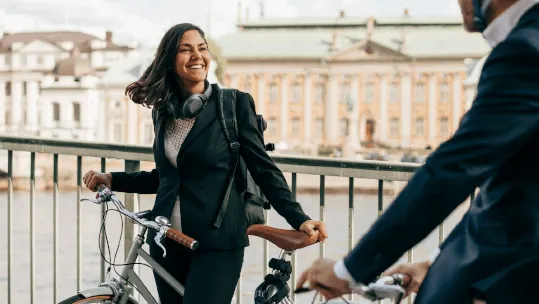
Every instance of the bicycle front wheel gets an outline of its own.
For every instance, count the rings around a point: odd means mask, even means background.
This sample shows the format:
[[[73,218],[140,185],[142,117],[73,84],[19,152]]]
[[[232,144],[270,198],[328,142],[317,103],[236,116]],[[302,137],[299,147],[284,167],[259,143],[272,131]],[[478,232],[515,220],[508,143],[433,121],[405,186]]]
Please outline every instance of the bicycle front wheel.
[[[78,294],[64,300],[58,304],[96,304],[109,303],[113,300],[113,296],[109,295],[100,295],[88,297],[86,297],[80,294]],[[127,304],[137,304],[130,299],[127,302]]]

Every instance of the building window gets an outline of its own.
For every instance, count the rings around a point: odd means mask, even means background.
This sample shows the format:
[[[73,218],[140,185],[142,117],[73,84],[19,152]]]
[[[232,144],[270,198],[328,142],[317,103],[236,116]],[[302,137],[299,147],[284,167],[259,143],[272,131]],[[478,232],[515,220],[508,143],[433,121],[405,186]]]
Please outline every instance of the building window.
[[[347,118],[341,118],[340,121],[340,131],[342,136],[348,136],[349,122]]]
[[[5,92],[6,96],[11,96],[11,87],[12,89],[11,81],[10,83],[9,81],[5,83]]]
[[[153,142],[154,138],[154,131],[153,124],[151,123],[146,123],[144,127],[144,143],[149,144],[150,144]]]
[[[400,89],[397,83],[392,83],[389,88],[390,92],[389,93],[389,99],[390,103],[398,103],[400,98]]]
[[[244,84],[244,92],[249,93],[251,93],[252,85],[251,77],[247,77]]]
[[[276,127],[277,123],[275,118],[270,118],[267,122],[267,130],[269,134],[269,135],[274,136],[278,133],[277,132]]]
[[[22,92],[23,96],[27,96],[27,85],[28,85],[26,81],[23,81],[22,84]]]
[[[36,59],[36,61],[38,65],[42,65],[44,61],[44,60],[43,56],[39,56],[39,54]]]
[[[121,101],[119,100],[115,100],[114,102],[114,106],[116,109],[120,109],[121,107]]]
[[[271,83],[269,86],[269,102],[272,103],[276,103],[278,99],[277,85],[275,83]]]
[[[445,102],[449,101],[450,95],[449,86],[450,85],[446,82],[440,84],[440,100],[441,102]]]
[[[82,122],[81,121],[81,107],[79,102],[73,102],[73,120],[78,123]]]
[[[416,102],[420,103],[425,101],[425,88],[424,84],[420,83],[419,83],[415,85],[415,102]]]
[[[400,125],[400,123],[399,118],[392,118],[390,121],[390,132],[391,136],[395,137],[399,135]]]
[[[291,102],[293,102],[295,103],[300,101],[301,99],[301,87],[299,83],[293,83],[291,89],[292,91]]]
[[[292,129],[292,135],[295,136],[299,136],[300,132],[300,119],[296,117],[295,117],[291,119]]]
[[[374,85],[371,83],[367,83],[364,88],[364,102],[367,103],[372,103],[374,99]]]
[[[325,87],[323,83],[317,83],[315,87],[315,102],[318,103],[323,103],[323,102],[325,98]]]
[[[54,102],[52,103],[53,113],[53,121],[55,122],[59,122],[60,120],[60,104],[58,102]]]
[[[340,103],[345,104],[347,104],[351,93],[351,84],[349,83],[345,83],[341,86],[341,90]]]
[[[448,135],[449,133],[449,128],[448,119],[447,117],[443,117],[441,118],[440,119],[440,135],[444,137]]]
[[[424,119],[420,117],[418,118],[416,118],[415,125],[415,134],[418,136],[420,136],[424,134]]]
[[[116,142],[122,142],[122,124],[120,123],[114,123],[113,128],[113,140]]]
[[[20,54],[20,66],[26,66],[27,64],[27,59],[26,55]]]
[[[321,118],[317,118],[315,122],[315,129],[316,135],[320,136],[323,135],[324,127],[324,120]]]

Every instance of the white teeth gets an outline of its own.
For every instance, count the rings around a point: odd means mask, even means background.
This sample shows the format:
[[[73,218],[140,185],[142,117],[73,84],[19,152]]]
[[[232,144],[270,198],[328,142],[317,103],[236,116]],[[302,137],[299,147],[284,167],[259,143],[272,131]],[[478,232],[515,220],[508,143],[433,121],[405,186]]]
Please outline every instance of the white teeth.
[[[194,65],[189,67],[191,69],[201,69],[202,67],[202,65]]]

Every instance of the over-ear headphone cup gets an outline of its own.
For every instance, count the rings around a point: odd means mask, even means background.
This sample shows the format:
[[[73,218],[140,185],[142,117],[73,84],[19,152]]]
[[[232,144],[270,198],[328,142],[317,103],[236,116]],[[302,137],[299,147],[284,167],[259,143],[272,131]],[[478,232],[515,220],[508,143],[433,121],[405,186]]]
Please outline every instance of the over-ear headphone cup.
[[[191,118],[195,116],[201,111],[204,106],[204,96],[201,94],[194,94],[188,98],[184,103],[182,107],[183,111],[182,116],[186,117]]]

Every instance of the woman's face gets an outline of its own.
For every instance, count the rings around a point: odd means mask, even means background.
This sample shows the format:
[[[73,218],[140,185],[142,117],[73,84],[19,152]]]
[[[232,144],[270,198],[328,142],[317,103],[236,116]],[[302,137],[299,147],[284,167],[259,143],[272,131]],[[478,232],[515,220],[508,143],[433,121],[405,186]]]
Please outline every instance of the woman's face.
[[[178,53],[176,54],[175,69],[177,76],[184,82],[196,83],[203,82],[206,78],[211,60],[206,41],[203,38],[197,30],[189,30],[185,32],[180,40]]]

